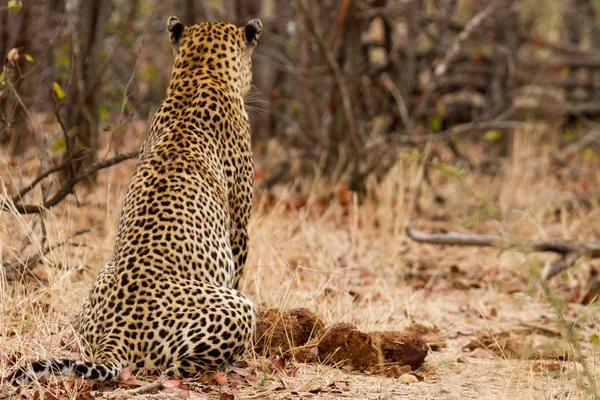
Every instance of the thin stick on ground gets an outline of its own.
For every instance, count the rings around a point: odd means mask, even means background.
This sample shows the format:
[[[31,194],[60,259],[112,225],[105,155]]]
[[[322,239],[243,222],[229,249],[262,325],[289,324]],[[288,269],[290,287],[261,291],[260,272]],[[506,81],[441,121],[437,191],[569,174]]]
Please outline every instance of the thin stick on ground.
[[[524,252],[551,252],[561,254],[561,258],[554,262],[548,264],[541,273],[542,279],[548,279],[573,265],[579,258],[583,256],[591,258],[600,258],[600,242],[588,242],[569,240],[557,240],[553,241],[547,240],[517,240],[504,237],[489,235],[465,234],[449,231],[445,231],[441,233],[427,233],[410,228],[406,228],[406,233],[409,238],[417,242],[435,244],[469,246],[483,246],[500,248],[505,249],[512,249]]]

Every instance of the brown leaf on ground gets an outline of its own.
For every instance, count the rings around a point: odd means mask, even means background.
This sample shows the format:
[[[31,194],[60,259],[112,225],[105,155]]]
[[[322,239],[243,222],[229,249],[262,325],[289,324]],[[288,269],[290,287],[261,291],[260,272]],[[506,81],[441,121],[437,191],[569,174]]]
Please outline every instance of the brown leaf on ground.
[[[140,384],[136,377],[133,375],[133,371],[130,365],[121,371],[121,372],[119,376],[119,381],[124,385],[130,387],[135,387],[140,386]]]
[[[232,372],[233,373],[230,373],[228,377],[229,377],[230,383],[233,388],[236,388],[240,386],[245,385],[247,384],[246,379],[242,376],[236,373]]]
[[[247,369],[234,366],[230,366],[229,369],[233,372],[243,377],[245,377],[250,373]]]
[[[250,384],[256,384],[258,381],[257,375],[250,373],[245,377],[247,382]]]
[[[348,391],[350,390],[349,383],[346,381],[335,381],[328,385],[332,388],[338,389],[338,390],[343,392]]]
[[[276,371],[280,373],[285,373],[285,359],[284,357],[280,357],[278,358],[269,360],[268,371],[271,373]]]
[[[205,381],[209,384],[213,384],[215,383],[221,386],[226,384],[227,382],[227,375],[225,372],[221,371],[217,371],[207,375]]]
[[[409,384],[419,382],[419,380],[417,376],[413,374],[403,374],[397,379],[401,382]]]
[[[175,379],[168,379],[170,380],[166,380],[163,384],[163,387],[168,388],[176,388],[180,386],[181,382],[181,380]]]
[[[469,353],[469,357],[481,359],[487,359],[492,358],[494,357],[493,353],[485,349],[481,348],[476,348]]]
[[[221,391],[219,395],[219,400],[235,400],[235,395],[226,391]]]

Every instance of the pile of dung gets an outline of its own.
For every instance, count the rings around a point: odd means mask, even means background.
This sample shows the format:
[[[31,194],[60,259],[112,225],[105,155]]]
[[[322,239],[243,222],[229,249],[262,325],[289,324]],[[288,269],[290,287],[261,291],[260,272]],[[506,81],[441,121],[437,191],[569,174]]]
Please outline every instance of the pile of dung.
[[[344,369],[384,374],[394,376],[419,367],[423,364],[429,348],[421,336],[419,329],[408,329],[404,331],[372,332],[366,334],[350,323],[338,323],[325,327],[321,319],[309,310],[300,308],[289,311],[277,309],[262,309],[258,315],[255,336],[255,348],[258,353],[268,356],[282,355],[305,363],[316,362],[343,367]]]

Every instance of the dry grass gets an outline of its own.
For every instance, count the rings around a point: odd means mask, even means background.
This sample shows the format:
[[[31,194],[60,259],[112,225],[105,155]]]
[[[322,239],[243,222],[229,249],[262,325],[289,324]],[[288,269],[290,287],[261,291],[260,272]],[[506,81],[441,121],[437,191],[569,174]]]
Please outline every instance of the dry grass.
[[[536,274],[549,256],[472,248],[440,247],[410,243],[402,232],[409,223],[422,228],[459,227],[461,221],[477,232],[510,234],[519,237],[594,240],[600,235],[600,203],[589,194],[600,186],[598,162],[582,162],[554,171],[550,166],[549,150],[540,145],[543,135],[524,132],[515,134],[513,153],[499,164],[494,175],[469,175],[456,179],[441,170],[432,174],[435,190],[447,199],[444,205],[435,204],[423,179],[423,162],[400,161],[384,181],[372,187],[373,197],[360,206],[335,202],[324,204],[319,198],[321,182],[314,182],[305,207],[296,210],[285,191],[276,194],[280,200],[271,205],[265,196],[257,201],[250,227],[251,249],[242,289],[258,304],[285,308],[308,307],[329,323],[340,321],[353,322],[363,331],[400,329],[415,321],[439,327],[447,343],[447,348],[430,353],[420,373],[426,380],[409,386],[391,378],[364,375],[316,365],[302,365],[294,378],[267,372],[263,383],[235,389],[236,398],[297,398],[301,397],[388,399],[408,398],[439,399],[591,399],[589,376],[583,376],[582,362],[586,363],[594,380],[600,376],[598,346],[589,341],[600,329],[597,317],[600,304],[582,305],[576,304],[597,261],[584,261],[549,283],[553,293],[565,302],[562,312],[568,321],[577,322],[575,330],[583,353],[579,358],[568,351],[572,345],[565,338],[566,324],[557,324],[557,312],[535,280]],[[102,173],[95,190],[78,189],[79,208],[72,197],[47,214],[46,225],[49,244],[62,240],[78,229],[90,227],[93,231],[75,240],[81,244],[58,248],[36,265],[36,273],[47,281],[41,284],[0,281],[0,376],[8,373],[16,356],[17,362],[52,356],[69,356],[77,341],[70,323],[89,290],[95,273],[111,255],[118,214],[133,166],[131,162]],[[462,349],[478,332],[509,332],[536,343],[567,348],[565,361],[509,359],[495,355],[489,358],[466,357]],[[33,226],[34,217],[22,217],[0,211],[0,244],[4,260],[24,260],[41,241],[39,225]],[[326,388],[334,381],[347,381],[350,390],[337,393]],[[16,169],[7,167],[2,179],[8,188],[17,177]],[[250,364],[259,365],[265,361],[249,353]],[[34,168],[23,167],[23,176],[32,176]],[[308,391],[321,388],[326,390],[312,396]],[[73,388],[67,398],[77,398]],[[33,243],[23,250],[26,239]],[[582,199],[592,202],[583,206]]]

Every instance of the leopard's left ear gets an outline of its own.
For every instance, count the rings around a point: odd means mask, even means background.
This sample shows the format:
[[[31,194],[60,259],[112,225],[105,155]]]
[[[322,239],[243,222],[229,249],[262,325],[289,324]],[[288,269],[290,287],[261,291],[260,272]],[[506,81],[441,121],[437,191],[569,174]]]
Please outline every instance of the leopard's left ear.
[[[167,29],[170,34],[170,40],[173,47],[174,52],[176,52],[179,46],[179,40],[184,30],[184,25],[180,22],[178,18],[174,16],[168,17],[167,25]]]
[[[248,22],[244,27],[245,38],[246,40],[246,44],[251,45],[256,45],[262,31],[262,22],[258,19],[253,19]]]

